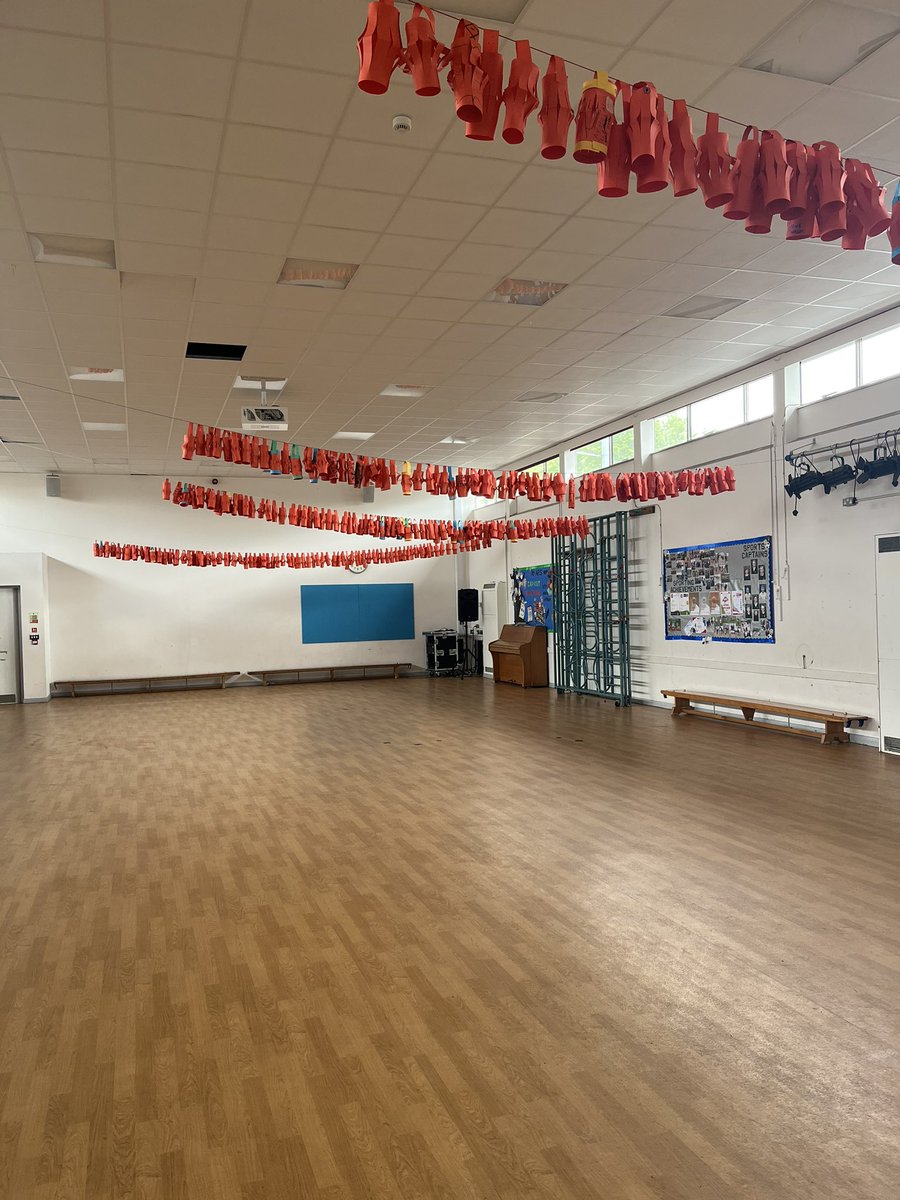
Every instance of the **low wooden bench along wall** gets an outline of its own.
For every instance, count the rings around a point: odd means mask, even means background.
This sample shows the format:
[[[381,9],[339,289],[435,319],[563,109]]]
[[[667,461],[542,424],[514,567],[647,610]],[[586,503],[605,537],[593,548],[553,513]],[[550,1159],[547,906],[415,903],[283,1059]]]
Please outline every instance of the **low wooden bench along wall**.
[[[239,672],[232,670],[215,672],[154,677],[149,676],[109,679],[57,681],[51,685],[51,698],[72,698],[102,695],[128,694],[177,690],[199,690],[213,688],[224,688],[228,679]],[[401,673],[413,670],[411,663],[391,663],[299,668],[269,669],[249,673],[267,685],[308,682],[377,678],[402,678]]]
[[[851,740],[846,726],[852,724],[863,726],[868,717],[844,712],[834,712],[756,700],[716,696],[681,690],[662,690],[662,695],[674,699],[673,717],[694,716],[735,724],[819,739],[823,745],[846,743]],[[823,724],[824,732],[756,720],[757,712]],[[738,710],[742,713],[740,717],[693,708],[693,703]]]

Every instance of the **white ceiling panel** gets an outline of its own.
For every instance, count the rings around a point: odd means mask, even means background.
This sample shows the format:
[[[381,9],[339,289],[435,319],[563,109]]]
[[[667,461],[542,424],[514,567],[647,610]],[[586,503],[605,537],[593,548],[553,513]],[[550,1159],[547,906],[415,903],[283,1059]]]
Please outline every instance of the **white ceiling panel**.
[[[236,371],[287,376],[284,399],[301,434],[326,442],[341,427],[373,429],[369,449],[423,456],[463,429],[472,457],[497,462],[539,453],[547,444],[808,338],[900,300],[900,279],[883,238],[854,254],[818,242],[784,243],[780,221],[769,236],[752,238],[693,196],[675,200],[669,191],[614,200],[597,197],[595,168],[540,158],[538,119],[530,118],[524,145],[468,142],[446,85],[437,98],[416,98],[410,78],[397,72],[385,97],[364,96],[356,86],[356,39],[366,15],[358,0],[299,6],[294,0],[114,0],[6,0],[0,7],[0,284],[0,371],[21,382],[20,424],[39,445],[0,457],[3,470],[158,470],[177,467],[181,419],[237,421],[241,397],[231,391]],[[736,65],[801,3],[760,0],[751,21],[736,0],[636,0],[599,31],[595,0],[531,0],[518,31],[543,48],[711,106],[740,121],[854,145],[886,167],[899,167],[900,94],[892,81],[898,48],[888,44],[831,88]],[[118,270],[33,263],[25,231],[115,239]],[[287,256],[361,264],[345,292],[276,284]],[[487,302],[488,293],[508,275],[565,282],[565,290],[541,308]],[[185,360],[187,337],[247,345],[242,364]],[[694,296],[741,301],[718,321],[696,321],[666,315]],[[131,415],[128,434],[83,434],[79,418],[100,420],[125,402],[152,412]],[[126,384],[69,384],[71,367],[123,364]],[[406,378],[433,388],[416,402],[379,396],[382,387]],[[537,411],[514,400],[535,387],[567,394],[552,411]],[[577,100],[584,71],[569,69],[570,96]],[[454,23],[438,14],[438,36],[450,40]],[[393,131],[398,113],[412,118],[408,134]]]

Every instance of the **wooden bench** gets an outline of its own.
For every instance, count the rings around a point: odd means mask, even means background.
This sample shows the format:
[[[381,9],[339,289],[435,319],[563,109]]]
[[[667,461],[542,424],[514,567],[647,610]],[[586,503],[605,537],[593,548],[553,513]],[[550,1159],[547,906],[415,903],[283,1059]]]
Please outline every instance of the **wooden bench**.
[[[819,739],[824,746],[851,741],[846,726],[852,724],[863,725],[867,717],[844,712],[835,712],[756,700],[717,696],[681,690],[662,690],[661,695],[675,699],[672,717],[695,716],[703,718]],[[824,724],[824,732],[756,720],[756,713],[772,714],[805,721]],[[742,717],[704,711],[693,707],[693,703],[740,710]]]
[[[67,698],[180,690],[199,690],[205,688],[225,688],[228,679],[237,674],[233,669],[228,671],[170,675],[154,677],[148,676],[108,679],[55,681],[51,687],[51,697],[56,698]],[[312,679],[308,681],[335,681],[383,677],[400,678],[401,672],[412,670],[411,663],[392,663],[343,666],[273,669],[248,673],[268,685],[303,682],[303,677],[320,676],[321,680]],[[377,677],[369,672],[382,672]]]
[[[233,671],[178,674],[155,677],[148,676],[105,679],[56,681],[51,686],[51,698],[72,697],[175,690],[187,690],[191,688],[211,687],[222,688],[225,680]]]
[[[261,680],[267,685],[273,685],[303,682],[304,676],[311,682],[321,681],[309,677],[314,676],[322,676],[322,681],[334,682],[372,678],[401,678],[401,672],[412,670],[412,663],[394,663],[390,664],[368,664],[343,666],[272,669],[248,672]],[[371,675],[370,672],[378,672],[382,674]]]

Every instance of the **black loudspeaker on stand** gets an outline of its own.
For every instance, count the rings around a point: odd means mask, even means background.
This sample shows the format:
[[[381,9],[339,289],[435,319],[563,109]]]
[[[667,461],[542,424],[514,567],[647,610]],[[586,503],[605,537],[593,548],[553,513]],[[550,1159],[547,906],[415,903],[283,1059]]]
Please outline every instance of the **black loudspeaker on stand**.
[[[458,620],[462,623],[477,622],[479,615],[479,596],[478,589],[464,588],[458,590]]]

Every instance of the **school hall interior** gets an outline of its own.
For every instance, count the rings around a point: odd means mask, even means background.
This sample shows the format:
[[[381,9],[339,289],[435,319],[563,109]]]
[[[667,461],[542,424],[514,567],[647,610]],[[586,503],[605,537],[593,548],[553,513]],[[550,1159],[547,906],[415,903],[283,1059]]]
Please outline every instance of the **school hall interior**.
[[[900,1186],[900,504],[900,11],[892,0],[637,0],[469,0],[457,10],[394,0],[2,0],[0,37],[0,1200],[895,1200]]]

